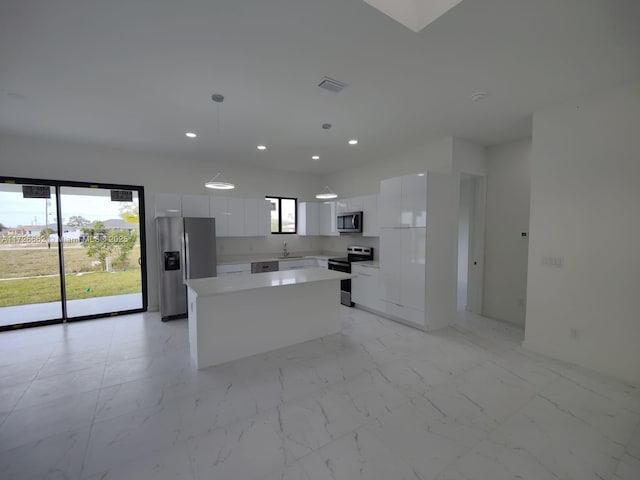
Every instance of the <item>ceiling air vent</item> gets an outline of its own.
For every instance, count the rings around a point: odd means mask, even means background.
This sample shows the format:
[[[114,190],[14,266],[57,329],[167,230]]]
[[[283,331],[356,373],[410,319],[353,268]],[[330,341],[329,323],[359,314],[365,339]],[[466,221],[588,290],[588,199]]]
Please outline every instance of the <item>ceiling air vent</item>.
[[[346,84],[328,77],[324,77],[318,86],[334,93],[338,93],[342,91],[347,85]]]

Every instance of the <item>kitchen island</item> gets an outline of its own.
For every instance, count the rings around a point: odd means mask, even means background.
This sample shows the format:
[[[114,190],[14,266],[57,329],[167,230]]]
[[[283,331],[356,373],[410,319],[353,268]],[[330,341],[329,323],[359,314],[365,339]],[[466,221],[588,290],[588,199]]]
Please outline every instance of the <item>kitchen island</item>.
[[[222,277],[187,280],[189,337],[191,355],[197,367],[201,369],[340,332],[339,281],[351,278],[350,274],[319,268],[304,269],[252,274],[244,273]]]

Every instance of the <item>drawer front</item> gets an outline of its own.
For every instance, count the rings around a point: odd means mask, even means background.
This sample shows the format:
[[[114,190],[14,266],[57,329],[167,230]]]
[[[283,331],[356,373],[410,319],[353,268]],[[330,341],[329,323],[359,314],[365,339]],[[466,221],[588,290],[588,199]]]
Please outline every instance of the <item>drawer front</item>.
[[[223,265],[218,265],[217,270],[218,274],[224,274],[244,272],[251,272],[251,264],[227,264]]]

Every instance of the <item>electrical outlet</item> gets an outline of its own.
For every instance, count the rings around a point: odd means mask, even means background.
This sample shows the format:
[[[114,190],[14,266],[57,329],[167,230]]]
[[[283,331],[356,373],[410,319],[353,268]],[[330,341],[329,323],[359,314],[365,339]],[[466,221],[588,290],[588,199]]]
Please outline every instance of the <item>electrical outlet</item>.
[[[555,256],[542,256],[541,261],[541,265],[545,266],[549,266],[558,268],[562,268],[564,262],[563,257]]]
[[[570,327],[569,331],[571,339],[577,340],[579,337],[579,331],[578,329],[574,327]]]

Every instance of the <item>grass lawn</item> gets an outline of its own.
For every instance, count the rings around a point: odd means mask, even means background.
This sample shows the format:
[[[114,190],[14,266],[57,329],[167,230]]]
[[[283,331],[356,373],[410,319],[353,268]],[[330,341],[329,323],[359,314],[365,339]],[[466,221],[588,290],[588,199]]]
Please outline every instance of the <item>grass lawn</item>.
[[[58,249],[57,244],[53,243],[50,250],[45,247],[37,247],[26,249],[0,249],[0,279],[9,278],[15,278],[59,274],[58,259]],[[87,249],[81,246],[65,246],[64,250],[65,260],[65,270],[67,274],[72,273],[93,271],[95,268],[92,264],[93,259],[87,256]],[[129,255],[129,263],[132,268],[138,266],[137,260],[140,255],[140,245],[135,245]]]
[[[73,274],[65,276],[67,295],[68,300],[80,299],[141,292],[141,271],[138,267],[134,269],[110,273],[106,272],[85,273],[78,275]],[[0,281],[0,307],[39,303],[51,302],[60,300],[60,288],[58,276],[11,280]]]

